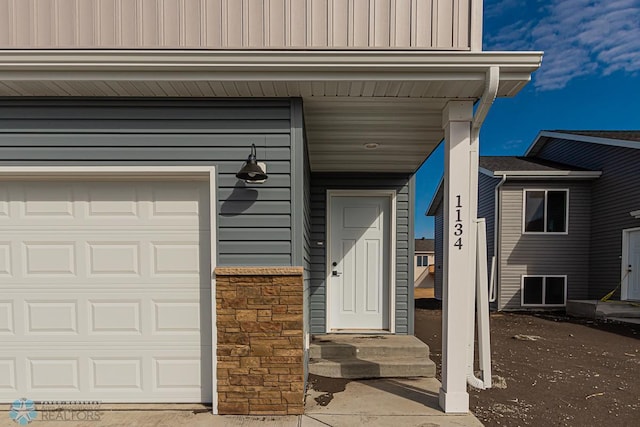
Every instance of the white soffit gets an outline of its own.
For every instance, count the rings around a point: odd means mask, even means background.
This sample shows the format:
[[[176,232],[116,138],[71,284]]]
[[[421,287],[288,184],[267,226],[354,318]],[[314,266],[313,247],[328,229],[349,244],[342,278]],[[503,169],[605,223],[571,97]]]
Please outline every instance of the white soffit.
[[[304,106],[306,134],[309,144],[309,155],[312,170],[318,172],[414,172],[444,137],[441,124],[442,118],[441,111],[447,101],[442,99],[338,98],[304,98]],[[367,144],[376,144],[374,149],[368,148]]]
[[[380,50],[275,51],[133,50],[0,50],[0,96],[16,97],[31,96],[117,97],[262,98],[303,97],[312,170],[325,172],[360,171],[414,172],[442,139],[441,111],[448,100],[477,99],[483,94],[489,67],[497,66],[500,70],[498,97],[514,96],[529,80],[531,75],[541,64],[542,52],[459,52]],[[379,144],[376,150],[365,150],[364,144]]]

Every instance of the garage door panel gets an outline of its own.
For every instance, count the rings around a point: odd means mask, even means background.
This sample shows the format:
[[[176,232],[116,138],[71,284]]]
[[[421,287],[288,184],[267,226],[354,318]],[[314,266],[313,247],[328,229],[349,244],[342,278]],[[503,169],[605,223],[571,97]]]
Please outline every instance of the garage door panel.
[[[0,357],[0,393],[8,394],[17,392],[17,387],[16,358],[10,357]]]
[[[197,283],[201,282],[201,272],[208,271],[211,263],[209,255],[208,232],[175,231],[159,233],[151,229],[145,232],[135,231],[114,233],[113,231],[99,231],[91,233],[87,231],[67,231],[63,229],[64,239],[61,239],[61,232],[51,232],[8,230],[0,228],[0,234],[4,240],[0,242],[0,277],[33,280],[61,281],[70,285],[77,281],[84,282],[95,279],[105,278],[116,284],[122,281],[127,282],[136,277],[141,280],[172,279],[184,279]]]
[[[78,298],[78,292],[69,292],[65,298],[57,292],[25,291],[16,290],[5,293],[0,301],[0,335],[12,336],[11,342],[4,342],[3,347],[21,345],[30,342],[40,343],[49,338],[52,343],[63,341],[67,343],[78,342],[97,343],[105,341],[128,343],[200,343],[202,336],[210,337],[212,321],[210,309],[211,293],[209,289],[183,291],[157,290],[151,295],[143,290],[132,292],[95,292]]]
[[[25,182],[6,181],[0,183],[0,225],[5,224],[53,224],[73,227],[92,226],[164,226],[189,226],[197,229],[203,226],[208,226],[207,215],[209,203],[209,188],[205,183],[183,182],[140,182],[132,181],[128,183],[100,182]]]
[[[0,397],[9,401],[15,400],[16,393],[26,393],[32,400],[81,400],[96,399],[105,402],[207,402],[211,402],[211,346],[196,347],[180,350],[149,348],[141,349],[135,354],[124,355],[110,349],[60,349],[54,357],[42,350],[21,351],[11,357],[0,356]]]
[[[102,181],[90,182],[68,181],[34,182],[0,181],[0,332],[0,401],[13,401],[19,394],[38,400],[101,400],[106,402],[211,402],[211,357],[212,353],[211,278],[208,182]]]
[[[14,315],[14,300],[1,299],[0,302],[0,336],[5,335],[14,335],[14,326],[15,322]],[[6,299],[6,294],[2,296]]]

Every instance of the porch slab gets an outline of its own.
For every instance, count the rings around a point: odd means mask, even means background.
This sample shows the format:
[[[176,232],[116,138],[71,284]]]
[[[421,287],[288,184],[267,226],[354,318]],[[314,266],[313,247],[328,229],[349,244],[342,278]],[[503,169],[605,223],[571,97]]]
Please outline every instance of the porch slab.
[[[438,401],[440,382],[434,378],[422,378],[402,379],[395,378],[391,379],[361,380],[348,382],[343,392],[335,393],[332,400],[324,406],[314,400],[323,394],[323,391],[309,390],[306,398],[305,415],[302,421],[302,426],[330,425],[335,427],[361,425],[390,426],[483,426],[473,414],[447,415],[439,407]],[[312,419],[318,424],[311,424]],[[318,399],[321,403],[324,399]]]
[[[408,377],[435,377],[435,364],[429,359],[429,347],[415,336],[387,335],[340,334],[329,334],[314,337],[309,350],[309,370],[311,374],[334,378],[363,379],[367,378]]]
[[[607,301],[605,302],[597,300],[567,300],[566,310],[567,314],[572,316],[599,319],[606,319],[624,321],[635,319],[640,319],[640,303],[635,303],[623,301]]]

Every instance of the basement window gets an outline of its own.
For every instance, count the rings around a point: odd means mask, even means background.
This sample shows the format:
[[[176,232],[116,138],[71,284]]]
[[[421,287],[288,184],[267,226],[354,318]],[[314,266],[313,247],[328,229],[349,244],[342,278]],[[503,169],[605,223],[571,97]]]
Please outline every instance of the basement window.
[[[567,275],[548,276],[523,276],[521,288],[521,306],[527,306],[561,307],[566,305],[566,287]]]
[[[552,233],[567,234],[568,212],[568,190],[524,190],[523,229],[525,233]]]

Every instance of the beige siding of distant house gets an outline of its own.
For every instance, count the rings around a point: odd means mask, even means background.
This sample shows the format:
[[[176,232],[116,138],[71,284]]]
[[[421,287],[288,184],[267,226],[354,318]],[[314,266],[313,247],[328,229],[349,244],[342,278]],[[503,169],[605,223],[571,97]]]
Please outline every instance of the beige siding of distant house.
[[[558,182],[549,183],[532,181],[511,182],[507,181],[501,189],[500,240],[500,292],[499,309],[519,309],[521,305],[521,281],[523,275],[567,275],[568,299],[586,299],[588,294],[588,278],[590,235],[591,198],[590,181]],[[569,189],[569,209],[568,234],[523,234],[523,188],[532,189]]]
[[[181,48],[210,49],[366,48],[406,48],[456,50],[481,50],[482,1],[478,0],[0,0],[0,48],[154,48],[177,49]]]
[[[434,275],[432,274],[425,273],[428,268],[428,266],[434,264],[435,260],[434,252],[420,252],[416,251],[414,258],[414,287],[432,288],[434,284]],[[418,267],[417,260],[419,256],[428,256],[428,262],[427,266],[419,266]],[[424,273],[424,277],[422,276]]]

